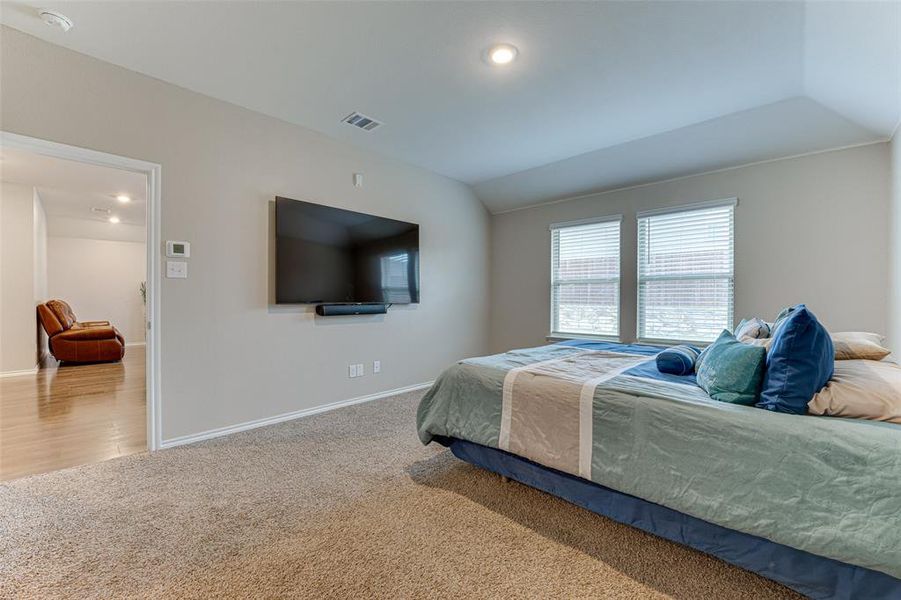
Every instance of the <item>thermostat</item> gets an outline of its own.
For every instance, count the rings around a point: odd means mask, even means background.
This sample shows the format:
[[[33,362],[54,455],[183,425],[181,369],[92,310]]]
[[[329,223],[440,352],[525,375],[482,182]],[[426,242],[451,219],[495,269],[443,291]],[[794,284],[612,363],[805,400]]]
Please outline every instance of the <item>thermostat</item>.
[[[173,258],[185,258],[190,257],[190,243],[185,241],[166,241],[166,256]]]

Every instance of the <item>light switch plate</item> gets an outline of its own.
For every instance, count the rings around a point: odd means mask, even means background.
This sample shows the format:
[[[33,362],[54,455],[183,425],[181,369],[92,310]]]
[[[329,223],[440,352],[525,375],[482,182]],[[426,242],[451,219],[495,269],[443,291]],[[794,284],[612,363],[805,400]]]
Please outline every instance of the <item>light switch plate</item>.
[[[187,270],[187,262],[183,261],[166,261],[166,278],[182,278],[186,279],[188,277]]]

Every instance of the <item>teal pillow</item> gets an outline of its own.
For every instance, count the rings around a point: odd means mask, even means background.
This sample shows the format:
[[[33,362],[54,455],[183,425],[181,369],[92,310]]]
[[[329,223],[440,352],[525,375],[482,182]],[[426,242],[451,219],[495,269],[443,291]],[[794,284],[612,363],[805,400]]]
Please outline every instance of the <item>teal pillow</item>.
[[[765,370],[766,360],[766,351],[764,347],[740,343],[729,331],[724,330],[715,342],[705,349],[704,356],[697,373],[697,382],[713,399],[724,402],[746,405],[753,405],[757,402]]]

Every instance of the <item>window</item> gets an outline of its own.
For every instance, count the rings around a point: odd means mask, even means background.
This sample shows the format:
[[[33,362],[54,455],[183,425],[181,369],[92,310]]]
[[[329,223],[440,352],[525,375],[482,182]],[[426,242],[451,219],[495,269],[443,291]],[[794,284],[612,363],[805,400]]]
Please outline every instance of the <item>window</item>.
[[[731,329],[733,320],[734,268],[734,207],[737,202],[733,200],[663,211],[649,211],[638,214],[638,339],[645,340],[709,342],[714,340],[723,329]]]
[[[603,219],[551,225],[552,262],[551,275],[551,335],[589,335],[614,338],[619,338],[620,254],[620,238],[621,216]]]

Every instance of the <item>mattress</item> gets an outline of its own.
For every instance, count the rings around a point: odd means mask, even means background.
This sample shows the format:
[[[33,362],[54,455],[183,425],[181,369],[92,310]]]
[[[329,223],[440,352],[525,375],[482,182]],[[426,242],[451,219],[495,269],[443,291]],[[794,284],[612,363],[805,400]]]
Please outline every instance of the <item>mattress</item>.
[[[901,426],[868,421],[782,414],[712,401],[691,378],[662,377],[652,365],[657,348],[581,341],[520,350],[461,361],[444,372],[423,398],[416,419],[422,443],[457,439],[510,452],[546,466],[715,524],[814,554],[901,578]]]

